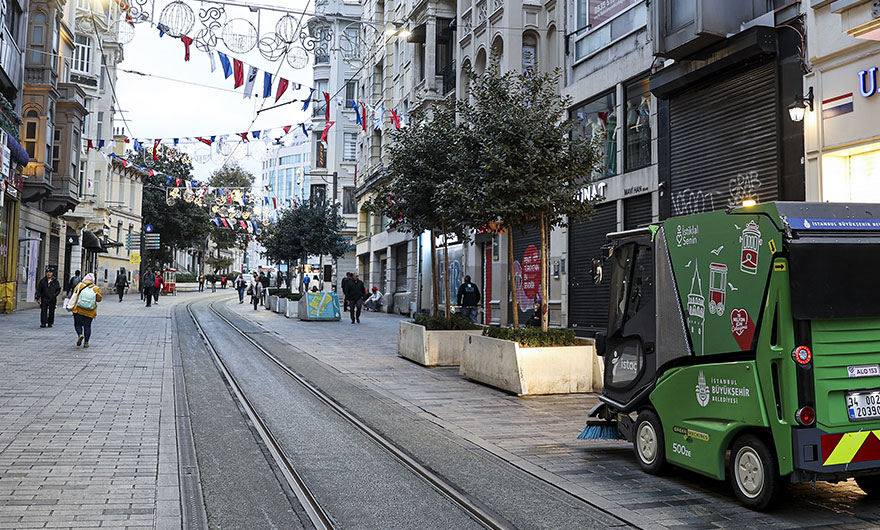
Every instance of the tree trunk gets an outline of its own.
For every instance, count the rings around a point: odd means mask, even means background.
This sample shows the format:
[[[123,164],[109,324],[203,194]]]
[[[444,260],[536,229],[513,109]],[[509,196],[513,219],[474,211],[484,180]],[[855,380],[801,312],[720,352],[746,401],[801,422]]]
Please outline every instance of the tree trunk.
[[[431,267],[432,271],[432,296],[433,316],[439,316],[439,286],[438,267],[436,261],[436,251],[435,230],[432,228],[430,236]]]
[[[541,213],[541,225],[541,319],[541,327],[542,331],[547,332],[549,325],[549,252],[549,240],[548,225],[545,213]]]
[[[516,287],[514,264],[513,237],[512,228],[508,227],[507,229],[508,241],[508,251],[510,278],[510,287],[512,295],[513,315],[513,328],[519,328],[518,305],[518,299]]]
[[[445,316],[448,321],[451,317],[451,289],[449,273],[448,243],[448,239],[446,233],[446,224],[444,220],[442,224],[444,241],[443,254],[444,252],[444,284]]]

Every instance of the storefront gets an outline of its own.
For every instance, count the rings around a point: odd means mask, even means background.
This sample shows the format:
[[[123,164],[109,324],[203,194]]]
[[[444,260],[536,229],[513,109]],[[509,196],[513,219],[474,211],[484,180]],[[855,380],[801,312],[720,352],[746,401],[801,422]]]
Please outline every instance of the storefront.
[[[822,47],[823,41],[816,46],[828,52],[825,56],[816,57],[813,62],[814,70],[804,79],[804,93],[813,92],[812,111],[808,107],[804,117],[807,185],[807,201],[880,203],[880,128],[877,124],[877,118],[880,114],[880,74],[880,42],[838,35],[832,42],[845,43],[845,47],[833,50]],[[840,15],[826,11],[820,15],[831,19]]]
[[[18,222],[20,211],[21,177],[5,178],[0,175],[0,313],[11,313],[15,307],[15,299],[18,235]]]

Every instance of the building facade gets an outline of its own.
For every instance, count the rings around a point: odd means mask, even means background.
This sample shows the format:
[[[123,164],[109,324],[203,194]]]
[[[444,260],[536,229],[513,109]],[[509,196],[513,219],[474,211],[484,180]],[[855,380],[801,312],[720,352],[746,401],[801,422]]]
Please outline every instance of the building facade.
[[[808,201],[855,202],[880,202],[880,132],[874,119],[880,107],[877,72],[880,61],[880,18],[880,7],[869,1],[844,2],[832,1],[813,1],[806,9],[808,40],[808,60],[811,70],[804,78],[803,90],[789,95],[809,100],[804,116],[806,162],[806,197]]]

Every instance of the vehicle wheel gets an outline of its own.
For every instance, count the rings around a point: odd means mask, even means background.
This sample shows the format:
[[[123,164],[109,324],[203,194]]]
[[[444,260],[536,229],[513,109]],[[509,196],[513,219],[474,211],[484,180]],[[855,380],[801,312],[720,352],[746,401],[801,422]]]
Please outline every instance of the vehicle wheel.
[[[732,446],[729,466],[729,477],[731,485],[738,500],[748,508],[758,511],[764,511],[772,508],[778,500],[785,489],[786,485],[778,470],[778,463],[775,453],[765,442],[755,435],[748,434],[738,438]]]
[[[869,497],[876,497],[880,496],[880,475],[870,475],[866,476],[861,476],[854,478],[857,484]]]
[[[663,431],[659,418],[653,410],[644,410],[638,414],[635,424],[634,437],[634,453],[639,466],[642,470],[650,474],[660,474],[666,469],[665,446]]]

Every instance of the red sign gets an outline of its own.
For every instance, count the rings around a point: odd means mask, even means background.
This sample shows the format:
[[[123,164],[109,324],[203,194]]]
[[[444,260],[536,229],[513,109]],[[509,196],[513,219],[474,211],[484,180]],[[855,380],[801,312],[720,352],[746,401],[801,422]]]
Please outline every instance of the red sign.
[[[741,350],[745,351],[750,349],[756,328],[754,323],[746,309],[740,308],[732,310],[730,314],[731,322],[731,331],[733,336]]]
[[[539,292],[541,277],[541,269],[540,254],[537,248],[533,245],[529,245],[524,254],[522,264],[522,289],[528,301],[533,301]],[[523,304],[525,300],[520,303]]]
[[[631,6],[639,2],[641,0],[589,0],[589,18],[588,22],[591,27],[596,27],[604,22],[613,18]]]

